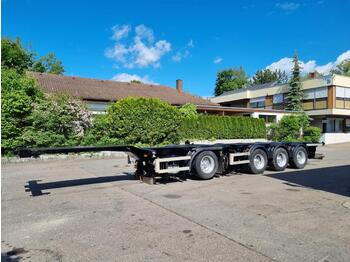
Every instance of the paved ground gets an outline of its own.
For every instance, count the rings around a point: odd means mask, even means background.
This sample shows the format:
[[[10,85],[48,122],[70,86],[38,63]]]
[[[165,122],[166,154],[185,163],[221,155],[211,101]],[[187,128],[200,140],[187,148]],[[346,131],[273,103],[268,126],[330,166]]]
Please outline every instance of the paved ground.
[[[131,167],[127,165],[125,160],[99,160],[59,161],[11,164],[2,165],[2,260],[11,261],[198,261],[350,261],[350,144],[323,147],[320,151],[326,154],[325,160],[312,160],[305,170],[299,171],[291,169],[281,173],[266,172],[265,176],[258,175],[236,174],[205,181],[188,179],[184,181],[168,180],[156,185],[143,184],[133,179]]]

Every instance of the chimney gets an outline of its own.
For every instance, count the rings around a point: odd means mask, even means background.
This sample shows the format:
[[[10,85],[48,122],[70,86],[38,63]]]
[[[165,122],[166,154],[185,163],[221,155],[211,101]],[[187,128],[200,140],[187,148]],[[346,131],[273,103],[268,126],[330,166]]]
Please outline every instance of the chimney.
[[[315,72],[310,72],[309,74],[309,78],[314,79],[318,77],[319,75],[317,71],[313,71]]]
[[[179,79],[177,79],[176,82],[176,90],[180,93],[184,92],[183,91],[183,80]]]

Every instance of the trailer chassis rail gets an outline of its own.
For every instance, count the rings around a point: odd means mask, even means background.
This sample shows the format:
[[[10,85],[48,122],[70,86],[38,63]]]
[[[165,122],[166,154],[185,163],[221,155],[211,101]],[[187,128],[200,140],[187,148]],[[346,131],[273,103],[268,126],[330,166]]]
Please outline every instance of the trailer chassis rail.
[[[14,151],[20,157],[38,157],[43,154],[63,154],[87,152],[115,151],[124,152],[135,160],[135,175],[141,180],[148,183],[153,183],[156,176],[162,176],[166,174],[173,174],[182,172],[191,173],[202,179],[210,179],[216,174],[227,172],[231,168],[237,166],[241,166],[246,168],[247,172],[258,174],[263,173],[267,167],[279,171],[283,171],[287,166],[295,168],[304,168],[308,159],[312,158],[323,159],[322,155],[316,153],[316,148],[320,144],[295,142],[268,142],[264,143],[239,143],[207,145],[199,144],[173,145],[164,147],[142,148],[124,145],[96,146],[63,147],[49,148],[19,148]]]

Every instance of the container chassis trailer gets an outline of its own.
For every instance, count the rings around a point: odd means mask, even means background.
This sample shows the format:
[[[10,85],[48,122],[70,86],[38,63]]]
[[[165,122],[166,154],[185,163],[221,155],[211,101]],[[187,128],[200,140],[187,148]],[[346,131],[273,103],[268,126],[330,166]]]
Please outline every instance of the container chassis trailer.
[[[189,173],[201,179],[209,179],[218,174],[224,174],[237,167],[242,168],[247,172],[255,174],[261,174],[268,168],[277,171],[282,171],[288,166],[298,169],[304,168],[309,159],[315,158],[322,159],[322,155],[316,153],[316,149],[319,144],[315,144],[300,142],[259,142],[255,143],[229,143],[207,144],[198,144],[172,145],[161,147],[140,148],[132,146],[89,146],[67,147],[45,148],[22,148],[15,150],[15,153],[21,157],[38,157],[42,154],[62,154],[88,152],[115,151],[124,152],[128,154],[128,159],[134,159],[136,171],[135,172],[136,177],[147,183],[153,184],[156,177],[183,172]]]

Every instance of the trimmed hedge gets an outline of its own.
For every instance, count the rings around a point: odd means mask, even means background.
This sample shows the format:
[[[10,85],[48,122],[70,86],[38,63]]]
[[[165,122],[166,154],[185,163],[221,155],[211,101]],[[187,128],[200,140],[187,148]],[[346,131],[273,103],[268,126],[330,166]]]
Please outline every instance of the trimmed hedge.
[[[180,129],[180,135],[182,139],[199,139],[203,140],[226,139],[245,139],[266,138],[266,126],[264,120],[255,118],[247,117],[218,116],[199,115],[197,119],[184,119]]]
[[[143,145],[152,146],[178,143],[180,139],[178,132],[179,127],[181,124],[181,114],[177,108],[167,103],[155,98],[129,97],[118,101],[109,106],[106,117],[107,129],[107,133],[110,138],[115,139],[124,144],[143,146]]]

